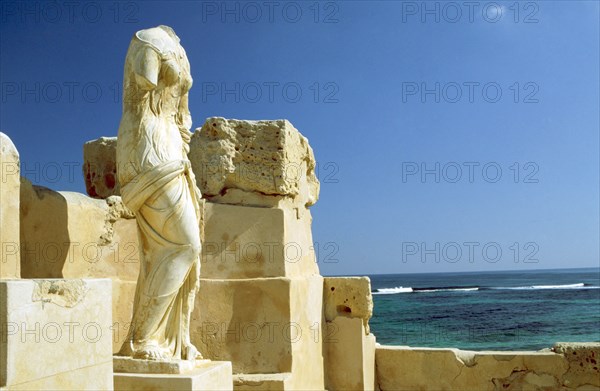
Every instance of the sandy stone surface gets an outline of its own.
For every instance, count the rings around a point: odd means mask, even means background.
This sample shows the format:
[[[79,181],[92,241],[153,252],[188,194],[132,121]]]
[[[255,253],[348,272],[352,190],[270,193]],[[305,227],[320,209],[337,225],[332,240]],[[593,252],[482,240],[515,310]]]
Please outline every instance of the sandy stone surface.
[[[311,206],[317,202],[319,194],[319,182],[315,174],[316,164],[313,151],[305,137],[286,120],[258,121],[237,120],[214,117],[208,119],[203,126],[195,131],[191,141],[189,157],[196,176],[198,185],[204,197],[214,202],[250,205],[250,201],[258,206],[274,203],[283,197],[292,199],[297,205]]]
[[[111,283],[110,279],[56,279],[28,280],[0,280],[0,313],[7,333],[0,341],[0,386],[12,390],[63,389],[67,390],[84,389],[108,390],[112,387]]]
[[[397,346],[378,346],[376,350],[376,360],[377,382],[381,390],[416,389],[475,390],[596,390],[600,389],[600,378],[597,365],[593,362],[600,352],[600,343],[559,343],[554,348],[539,352],[533,351],[466,351],[455,349],[416,348]]]

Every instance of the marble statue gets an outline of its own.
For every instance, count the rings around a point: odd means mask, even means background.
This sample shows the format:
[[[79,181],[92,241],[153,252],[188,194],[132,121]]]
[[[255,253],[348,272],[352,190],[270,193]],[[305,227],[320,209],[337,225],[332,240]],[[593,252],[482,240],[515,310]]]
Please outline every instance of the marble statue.
[[[190,319],[199,285],[200,260],[199,201],[201,196],[188,160],[191,120],[188,104],[188,92],[192,85],[189,62],[176,34],[169,26],[159,26],[137,32],[130,43],[125,62],[123,94],[123,112],[118,134],[117,157],[117,172],[123,203],[135,213],[140,241],[140,271],[136,288],[132,320],[128,337],[117,355],[149,360],[194,360],[202,357],[190,340]]]

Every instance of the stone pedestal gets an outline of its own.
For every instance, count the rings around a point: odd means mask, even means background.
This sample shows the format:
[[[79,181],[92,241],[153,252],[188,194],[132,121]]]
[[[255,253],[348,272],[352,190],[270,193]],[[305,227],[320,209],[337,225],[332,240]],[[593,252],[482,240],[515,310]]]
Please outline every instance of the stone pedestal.
[[[232,390],[233,386],[232,375],[232,368],[230,362],[204,361],[187,373],[179,374],[114,373],[114,391],[145,391],[149,390],[158,391],[170,391],[174,390],[181,391],[209,391]]]
[[[194,370],[196,367],[204,364],[210,362],[210,360],[197,360],[193,361],[187,360],[151,360],[137,359],[127,356],[114,356],[113,363],[113,371],[117,373],[133,373],[156,374],[183,374]]]
[[[112,385],[111,281],[107,279],[51,279],[47,280],[0,280],[0,388],[10,390],[74,389],[81,390],[110,390]]]

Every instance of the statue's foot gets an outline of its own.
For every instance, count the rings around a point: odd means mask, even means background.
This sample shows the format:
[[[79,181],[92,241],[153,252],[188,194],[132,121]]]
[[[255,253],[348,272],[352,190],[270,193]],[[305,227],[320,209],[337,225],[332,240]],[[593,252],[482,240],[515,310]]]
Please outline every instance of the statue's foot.
[[[187,344],[183,346],[182,356],[184,356],[182,358],[186,360],[196,360],[203,359],[202,355],[193,344]]]
[[[143,348],[136,351],[133,357],[137,359],[150,360],[166,360],[170,358],[170,356],[166,350],[159,347],[151,345],[148,345]]]
[[[129,342],[125,342],[122,346],[120,350],[114,355],[116,356],[120,356],[129,357],[133,356],[133,351]]]

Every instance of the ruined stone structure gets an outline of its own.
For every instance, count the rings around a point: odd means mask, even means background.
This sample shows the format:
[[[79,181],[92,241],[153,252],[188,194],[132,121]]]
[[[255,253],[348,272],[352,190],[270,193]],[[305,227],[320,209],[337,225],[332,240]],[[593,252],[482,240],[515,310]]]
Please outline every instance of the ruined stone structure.
[[[1,241],[0,278],[0,389],[15,390],[58,389],[111,389],[113,382],[111,338],[111,282],[109,278],[95,279],[86,278],[62,279],[26,279],[27,269],[21,269],[24,260],[33,255],[24,250],[23,245],[38,230],[37,226],[29,227],[21,218],[20,213],[22,188],[34,190],[29,182],[20,178],[19,154],[12,142],[5,133],[0,133],[0,237]],[[38,243],[56,248],[57,243],[52,237],[52,230],[67,230],[66,226],[54,220],[54,226],[40,234]],[[51,213],[50,209],[42,208],[42,214]],[[86,276],[86,272],[74,274]]]
[[[126,63],[124,110],[118,138],[105,137],[87,142],[83,148],[83,170],[88,195],[56,191],[35,185],[20,176],[19,153],[7,135],[0,132],[0,390],[338,390],[600,390],[600,343],[560,344],[540,352],[478,352],[379,345],[368,327],[374,306],[368,277],[322,277],[317,266],[311,228],[312,216],[309,208],[319,200],[315,157],[307,139],[287,120],[257,121],[211,118],[192,134],[186,94],[192,83],[186,55],[172,29],[161,26],[135,34]]]
[[[390,346],[379,346],[376,351],[377,382],[380,390],[417,389],[479,390],[597,390],[600,386],[600,379],[597,362],[600,343],[557,343],[552,349],[536,352],[524,352],[464,351],[456,349],[439,349]]]
[[[318,200],[318,182],[313,175],[314,159],[308,142],[288,121],[245,121],[210,118],[193,134],[189,156],[197,173],[197,183],[207,198],[200,203],[202,211],[201,232],[203,245],[201,285],[192,319],[191,337],[205,357],[223,365],[203,365],[186,373],[182,366],[143,367],[144,373],[117,373],[128,369],[112,364],[112,354],[119,349],[128,331],[137,276],[140,265],[135,221],[117,193],[100,200],[73,192],[59,192],[37,186],[22,178],[17,185],[13,168],[2,172],[2,183],[14,183],[2,188],[2,200],[8,199],[20,206],[20,234],[10,240],[18,245],[2,255],[19,254],[21,279],[3,279],[0,283],[0,311],[4,339],[0,339],[0,387],[8,389],[145,389],[149,388],[267,390],[395,390],[402,389],[499,390],[600,389],[597,360],[600,353],[600,343],[560,344],[540,352],[483,352],[378,345],[368,327],[374,306],[368,277],[321,277],[312,250],[310,206]],[[3,149],[3,161],[17,161],[18,153],[6,135],[0,134],[1,140],[12,148]],[[91,154],[99,157],[109,165],[115,162],[115,154]],[[2,219],[2,232],[10,233],[15,221]],[[301,174],[285,178],[286,165]],[[269,157],[273,163],[267,170],[251,163],[263,164]],[[217,180],[208,178],[220,170]],[[36,352],[33,367],[30,352]]]
[[[321,332],[323,279],[319,274],[314,252],[310,227],[312,218],[308,207],[318,199],[318,182],[314,175],[314,157],[306,139],[287,121],[241,121],[210,118],[192,137],[190,156],[200,189],[209,202],[205,203],[203,253],[200,298],[193,319],[193,325],[197,333],[193,339],[208,358],[232,361],[236,384],[242,389],[263,382],[271,387],[295,389],[324,389],[322,340],[313,338],[314,331]],[[286,170],[293,166],[296,170],[294,177],[286,176]]]

